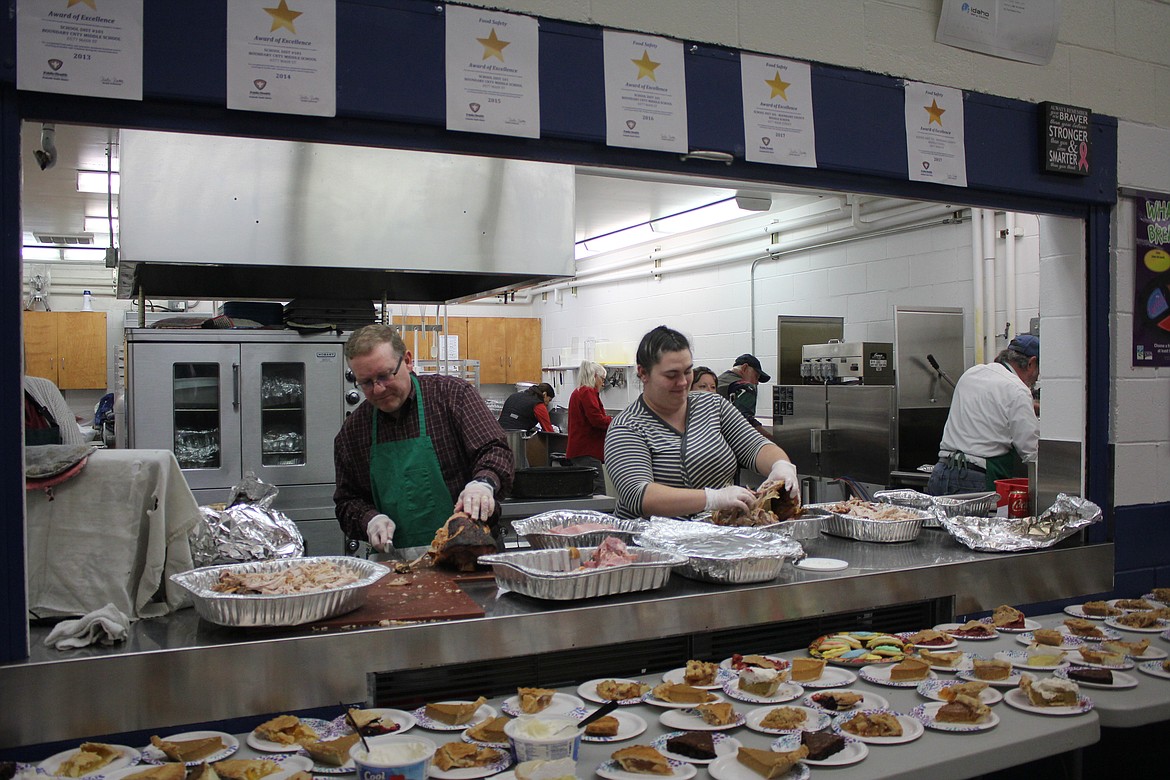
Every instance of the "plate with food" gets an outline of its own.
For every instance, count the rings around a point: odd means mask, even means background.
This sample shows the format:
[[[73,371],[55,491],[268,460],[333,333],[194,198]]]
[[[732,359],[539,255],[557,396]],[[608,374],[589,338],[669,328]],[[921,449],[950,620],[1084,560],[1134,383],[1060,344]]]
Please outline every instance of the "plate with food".
[[[985,623],[979,620],[972,620],[965,623],[945,623],[934,626],[935,630],[946,633],[957,639],[967,641],[986,641],[996,639],[999,635],[997,629],[989,623]]]
[[[849,666],[862,666],[879,663],[896,663],[904,658],[906,642],[896,635],[867,631],[854,631],[852,632],[839,632],[819,637],[810,644],[808,650],[810,656],[826,660],[830,664]]]
[[[722,687],[724,683],[735,678],[736,672],[723,668],[718,664],[707,662],[688,661],[687,666],[669,670],[662,675],[662,681],[676,685],[683,684],[708,690],[716,689]]]
[[[472,754],[468,748],[472,746],[465,742],[455,742],[440,746],[431,765],[428,776],[440,780],[472,780],[498,774],[512,765],[512,756],[509,750],[475,745],[477,752]],[[455,746],[455,752],[443,754],[449,746]],[[444,769],[439,765],[444,763],[448,766]],[[466,767],[462,764],[473,764]]]
[[[1105,618],[1106,625],[1125,631],[1144,633],[1156,633],[1166,630],[1170,625],[1170,621],[1153,617],[1151,613],[1145,612],[1130,612],[1120,616]]]
[[[955,694],[963,693],[977,699],[984,704],[990,706],[1002,701],[1004,695],[984,681],[967,681],[959,683],[952,680],[925,680],[917,686],[916,691],[921,695],[934,701],[951,701]]]
[[[1161,678],[1170,679],[1170,666],[1164,661],[1146,661],[1138,664],[1137,668],[1144,673]]]
[[[1114,670],[1127,670],[1134,668],[1134,662],[1128,655],[1121,653],[1107,652],[1098,648],[1087,646],[1069,654],[1068,659],[1071,664],[1101,669]]]
[[[642,702],[663,708],[690,708],[698,705],[715,703],[723,701],[723,697],[714,691],[669,683],[661,683],[653,688],[642,697]]]
[[[755,731],[768,734],[780,734],[795,731],[819,731],[830,726],[832,716],[822,708],[794,705],[779,707],[761,707],[750,710],[746,715],[746,726]]]
[[[1010,661],[993,661],[980,658],[973,660],[973,668],[958,671],[957,678],[967,681],[987,682],[990,686],[998,688],[1013,688],[1018,686],[1021,678],[1021,671],[1013,666]],[[976,661],[988,667],[984,669],[974,665]]]
[[[1094,620],[1102,620],[1111,615],[1118,615],[1123,614],[1123,611],[1110,607],[1104,602],[1097,602],[1102,605],[1099,609],[1104,610],[1104,612],[1092,613],[1085,610],[1086,604],[1067,605],[1063,609],[1064,613],[1076,618]]]
[[[725,682],[723,690],[729,697],[745,702],[759,704],[768,704],[785,702],[800,697],[804,692],[803,687],[797,683],[773,681],[762,687],[745,682],[746,677]],[[743,685],[750,685],[746,689]]]
[[[1018,643],[1026,646],[1039,645],[1055,647],[1066,650],[1073,650],[1086,644],[1087,639],[1058,629],[1040,629],[1040,636],[1035,632],[1029,632],[1018,634],[1015,638]]]
[[[1108,600],[1106,603],[1110,606],[1116,609],[1120,609],[1125,612],[1142,611],[1148,611],[1165,607],[1165,605],[1152,599],[1148,599],[1144,598],[1121,598]]]
[[[1035,630],[1041,628],[1042,624],[1038,621],[1030,618],[1024,618],[1017,623],[1013,624],[1003,625],[995,623],[993,617],[984,617],[980,622],[986,623],[991,625],[998,631],[1002,633],[1016,633]]]
[[[576,709],[584,708],[584,702],[575,696],[554,691],[551,689],[521,688],[518,694],[507,699],[501,704],[501,709],[504,713],[516,717],[535,714],[548,715],[564,715]]]
[[[844,687],[852,684],[857,680],[857,674],[847,668],[829,666],[825,666],[818,677],[811,679],[792,680],[807,689],[812,688],[816,689]]]
[[[1020,710],[1037,714],[1055,716],[1068,716],[1085,714],[1093,709],[1093,702],[1088,697],[1078,694],[1074,703],[1038,706],[1032,703],[1024,690],[1019,687],[1005,693],[1004,701],[1010,706]]]
[[[768,668],[783,670],[790,666],[790,662],[779,655],[759,654],[733,654],[732,656],[721,661],[719,666],[723,669],[737,672],[749,667]]]
[[[616,732],[604,728],[604,723],[601,730],[606,733],[589,733],[598,730],[587,727],[583,740],[588,742],[604,743],[622,741],[631,739],[643,733],[647,728],[647,723],[642,717],[634,713],[625,711],[612,711],[609,716],[617,720]],[[590,726],[595,726],[607,719],[603,718]]]
[[[832,727],[835,733],[851,736],[867,744],[880,745],[902,744],[913,741],[921,737],[926,729],[917,718],[883,709],[884,710],[863,710],[853,713],[842,713],[835,718]]]
[[[1142,638],[1134,641],[1126,640],[1114,640],[1102,642],[1098,647],[1103,651],[1113,653],[1124,654],[1136,661],[1155,660],[1165,659],[1168,655],[1166,651],[1152,645],[1150,638]]]
[[[297,755],[303,755],[313,762],[312,773],[320,775],[325,774],[345,774],[355,771],[355,764],[349,754],[350,748],[361,740],[362,736],[351,730],[347,733],[324,741],[307,743]]]
[[[486,720],[496,718],[499,714],[495,708],[487,705],[484,696],[474,701],[462,700],[445,700],[427,704],[410,712],[419,727],[430,730],[441,731],[460,731],[479,724]]]
[[[918,648],[926,648],[934,650],[941,650],[957,647],[958,643],[954,638],[944,632],[933,629],[927,629],[916,632],[905,632],[896,634],[908,644]]]
[[[647,746],[633,746],[624,750],[641,747],[645,751],[652,751],[656,756],[648,756],[646,760],[652,763],[654,768],[641,771],[631,771],[624,769],[618,760],[610,759],[598,766],[595,771],[597,775],[608,780],[645,780],[648,776],[678,780],[688,780],[697,774],[697,768],[692,763],[667,758],[657,751]],[[627,761],[637,760],[629,758],[622,757]]]
[[[747,718],[728,703],[718,703],[711,705],[703,705],[693,709],[669,710],[661,714],[658,721],[667,728],[693,731],[717,731],[731,729],[745,724]]]
[[[587,681],[578,686],[577,692],[583,699],[597,703],[604,703],[610,701],[616,701],[623,706],[641,703],[642,698],[652,687],[633,679],[623,678],[605,678]]]
[[[246,736],[246,744],[254,750],[270,753],[297,753],[306,742],[326,740],[337,735],[331,721],[314,718],[301,718],[285,714],[269,720],[259,725]]]
[[[418,724],[415,718],[411,713],[399,709],[383,708],[370,708],[366,709],[353,707],[348,709],[348,714],[358,726],[358,732],[367,737],[389,734],[403,734]],[[352,733],[353,727],[345,713],[330,722],[336,734]]]
[[[764,771],[769,771],[763,764],[759,765],[759,769],[752,768],[742,762],[737,754],[721,757],[707,767],[709,773],[714,780],[761,780]],[[775,776],[772,780],[807,780],[812,773],[804,761],[800,761],[785,772]],[[759,758],[775,761],[784,761],[778,752],[772,751],[757,751],[754,755]],[[778,758],[772,758],[773,754]]]
[[[866,709],[885,709],[889,708],[889,702],[883,697],[875,693],[858,690],[834,690],[814,693],[806,697],[801,703],[805,706],[820,709],[831,713],[835,713]]]
[[[222,760],[234,754],[239,748],[240,744],[237,738],[224,732],[214,731],[190,731],[164,736],[152,735],[150,745],[141,750],[141,760],[148,763],[157,764],[172,762],[180,762],[190,766]]]
[[[861,762],[868,754],[869,750],[866,744],[851,736],[845,736],[826,730],[815,732],[785,733],[773,740],[770,749],[780,752],[791,752],[803,744],[808,750],[808,756],[800,761],[805,765],[826,767],[845,766]]]
[[[919,658],[924,661],[935,671],[955,673],[972,667],[974,654],[960,651],[937,651],[926,649],[921,649],[918,654]]]
[[[890,666],[879,666],[875,665],[863,667],[859,672],[861,679],[874,684],[892,687],[909,688],[915,687],[925,679],[937,679],[937,673],[930,669],[927,663],[919,659],[908,658],[901,663]]]
[[[673,731],[657,737],[650,745],[669,759],[701,765],[710,764],[718,758],[727,755],[734,757],[742,743],[733,737],[719,732],[695,731]]]
[[[1070,680],[1083,687],[1105,689],[1123,689],[1136,687],[1139,682],[1136,678],[1123,672],[1083,666],[1070,666],[1066,668],[1055,670],[1052,676]]]
[[[505,714],[483,721],[476,725],[464,729],[461,734],[462,741],[485,747],[510,750],[511,746],[510,739],[504,730],[504,726],[512,719]]]
[[[994,728],[1000,720],[997,714],[984,705],[972,705],[968,702],[957,701],[952,703],[940,702],[933,702],[920,705],[911,710],[910,715],[921,721],[924,726],[935,730],[961,733],[984,731]]]
[[[41,761],[36,765],[39,770],[51,775],[62,775],[70,777],[82,777],[103,774],[135,765],[141,760],[141,754],[137,749],[123,745],[95,742],[83,742],[77,747],[62,751]]]
[[[1026,650],[1010,650],[997,652],[994,657],[999,660],[1007,661],[1014,667],[1025,670],[1048,671],[1054,670],[1068,664],[1068,654],[1054,647],[1052,653],[1039,652],[1033,653]]]

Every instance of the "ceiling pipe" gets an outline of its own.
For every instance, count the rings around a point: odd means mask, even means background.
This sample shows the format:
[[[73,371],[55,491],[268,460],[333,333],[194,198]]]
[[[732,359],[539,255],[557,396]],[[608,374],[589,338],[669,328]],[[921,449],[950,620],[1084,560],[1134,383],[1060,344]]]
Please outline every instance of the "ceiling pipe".
[[[1005,228],[1003,232],[1005,240],[1005,305],[1007,321],[1006,331],[1009,338],[1015,334],[1024,330],[1019,325],[1017,307],[1016,272],[1016,225],[1014,212],[1005,212]]]
[[[987,360],[992,360],[997,353],[995,320],[996,312],[995,268],[996,252],[995,227],[995,211],[983,209],[982,234],[984,289],[984,326],[983,330],[984,350]]]
[[[981,335],[983,331],[984,305],[984,280],[982,270],[982,263],[983,251],[982,245],[983,233],[982,227],[983,209],[971,209],[971,251],[973,292],[972,296],[973,312],[972,332],[974,353],[974,365],[985,363],[984,348],[984,343]]]

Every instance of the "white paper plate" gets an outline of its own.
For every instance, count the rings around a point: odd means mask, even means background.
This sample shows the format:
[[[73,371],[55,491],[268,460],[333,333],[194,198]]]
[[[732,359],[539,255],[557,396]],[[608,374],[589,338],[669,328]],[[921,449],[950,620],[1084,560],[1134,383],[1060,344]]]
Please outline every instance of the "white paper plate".
[[[1144,673],[1154,676],[1166,679],[1170,679],[1170,671],[1164,670],[1161,661],[1147,661],[1139,664],[1137,668]]]
[[[1165,620],[1159,620],[1153,625],[1149,627],[1143,628],[1128,626],[1118,623],[1116,617],[1110,617],[1105,620],[1106,625],[1125,631],[1143,633],[1157,633],[1166,630],[1170,623]]]
[[[449,724],[432,719],[426,715],[425,705],[418,708],[410,713],[416,721],[417,725],[425,729],[439,731],[460,731],[498,716],[497,710],[489,705],[483,704],[475,713],[468,723],[460,724]],[[443,700],[434,703],[470,703],[466,701],[451,700]]]
[[[1070,605],[1063,608],[1063,612],[1071,616],[1084,619],[1099,621],[1104,620],[1106,616],[1091,615],[1084,612],[1082,606],[1084,605],[1076,604],[1078,605]]]
[[[617,762],[610,759],[596,768],[596,774],[608,780],[644,780],[652,776],[645,773],[634,773],[623,770]],[[696,767],[690,763],[669,759],[673,771],[671,775],[651,775],[656,778],[672,778],[672,780],[688,780],[697,774]]]
[[[804,690],[801,685],[790,682],[782,682],[773,696],[761,696],[742,690],[738,686],[738,677],[725,683],[722,690],[731,698],[750,703],[761,704],[774,704],[792,700],[803,695]]]
[[[842,687],[853,684],[857,679],[857,674],[847,668],[825,665],[821,677],[815,680],[796,683],[807,689],[818,689]]]
[[[712,690],[720,688],[729,680],[736,679],[736,672],[720,667],[716,674],[714,683],[709,685],[699,685],[691,686],[705,690]],[[684,679],[685,667],[681,667],[667,671],[661,676],[664,682],[675,684],[687,684]]]
[[[481,767],[457,768],[446,770],[441,770],[432,763],[428,776],[440,780],[472,780],[498,774],[512,765],[512,757],[508,749],[499,750],[500,756],[496,761]]]
[[[216,737],[220,738],[225,747],[218,751],[198,760],[186,762],[186,766],[194,766],[204,762],[209,763],[222,760],[234,754],[239,748],[240,744],[237,738],[224,732],[214,731],[193,731],[165,735],[162,739],[170,741],[177,741],[201,739]],[[162,751],[151,745],[147,745],[141,752],[141,760],[147,763],[156,764],[166,763],[170,761]]]
[[[875,693],[859,690],[851,690],[847,692],[862,694],[863,698],[858,704],[847,710],[829,710],[817,703],[815,693],[805,697],[801,704],[805,706],[822,710],[833,715],[839,712],[853,712],[863,710],[883,710],[889,708],[889,703],[887,699]]]
[[[417,723],[415,717],[410,713],[402,710],[389,708],[362,708],[368,712],[378,713],[385,725],[388,721],[400,726],[396,729],[386,734],[402,734],[413,728]],[[334,732],[338,735],[348,734],[354,731],[344,713],[331,721]]]
[[[716,759],[697,759],[672,752],[665,746],[668,740],[685,733],[685,731],[675,731],[659,736],[650,745],[669,759],[699,765],[707,765],[721,757],[727,755],[734,757],[742,743],[733,737],[717,732],[712,734]]]
[[[753,654],[760,655],[780,664],[780,669],[786,669],[791,667],[790,661],[778,655],[766,654]],[[722,660],[719,664],[720,668],[734,672],[739,671],[733,668],[733,658],[730,657]]]
[[[797,705],[786,705],[805,713],[806,719],[795,731],[819,731],[831,725],[832,716],[822,708]],[[792,729],[775,729],[762,726],[762,722],[775,707],[768,706],[752,709],[746,715],[746,726],[755,731],[772,735],[787,733],[793,731]]]
[[[1157,609],[1167,606],[1156,600],[1147,598],[1145,600],[1151,605],[1148,607],[1141,607],[1135,608],[1119,606],[1118,602],[1124,600],[1133,600],[1131,599],[1111,599],[1106,602],[1111,606],[1128,612],[1141,611],[1147,611],[1151,609]]]
[[[802,759],[802,763],[815,767],[819,766],[824,767],[845,766],[857,763],[864,759],[869,753],[868,745],[851,736],[840,735],[845,739],[845,748],[823,760]],[[770,749],[781,752],[789,752],[796,749],[801,743],[799,735],[789,733],[780,736],[772,742]]]
[[[519,696],[515,695],[505,700],[500,707],[503,712],[514,717],[518,717],[528,714],[538,714],[544,716],[552,716],[565,715],[576,709],[584,708],[584,702],[576,696],[557,692],[552,697],[548,706],[537,713],[525,713],[520,708]]]
[[[1069,661],[1065,660],[1058,664],[1050,665],[1036,665],[1028,663],[1029,654],[1025,651],[1019,650],[1008,650],[995,653],[995,658],[1001,660],[1007,661],[1015,667],[1023,670],[1040,671],[1050,671],[1067,665]]]
[[[901,688],[912,688],[918,686],[922,679],[899,681],[891,680],[891,667],[887,665],[870,665],[862,668],[859,673],[862,680],[880,685]],[[937,674],[932,670],[928,669],[926,679],[937,679]]]
[[[248,746],[260,752],[275,753],[295,753],[301,749],[301,744],[284,744],[261,738],[253,731],[247,735],[245,742]],[[333,725],[330,721],[313,718],[300,718],[300,722],[313,730],[318,734],[318,738],[324,740],[336,735]]]
[[[644,703],[659,707],[670,709],[683,709],[696,707],[696,703],[681,703],[669,702],[656,698],[651,691],[643,696],[642,701]],[[708,691],[709,694],[714,697],[711,701],[703,703],[715,703],[726,700],[721,694],[713,691]]]
[[[1042,627],[1042,624],[1038,621],[1025,617],[1023,628],[1017,628],[995,627],[1000,633],[1016,633],[1032,631]],[[992,623],[992,617],[985,617],[979,622]]]
[[[760,775],[739,762],[735,754],[719,758],[708,766],[708,772],[714,780],[760,780]],[[804,762],[799,762],[788,772],[775,780],[806,780],[810,775],[810,771]],[[636,780],[645,780],[645,774]]]
[[[1018,686],[1021,678],[1021,672],[1017,669],[1013,668],[1010,672],[1007,678],[1000,680],[983,680],[975,676],[973,669],[962,670],[956,675],[960,679],[974,681],[980,681],[987,682],[990,686],[998,688],[1014,688]]]
[[[834,718],[833,731],[844,736],[851,737],[865,743],[873,745],[882,745],[903,744],[916,740],[924,734],[925,728],[922,722],[913,716],[897,713],[892,713],[901,725],[904,733],[899,736],[867,737],[854,734],[841,728],[841,724],[847,722],[856,713],[844,713]]]
[[[1140,655],[1136,655],[1128,653],[1129,657],[1137,661],[1158,660],[1165,659],[1168,655],[1167,651],[1158,648],[1151,645]]]
[[[940,651],[952,649],[958,646],[958,642],[953,638],[948,642],[937,644],[912,644],[913,647]],[[908,641],[910,637],[917,632],[901,632],[896,636]]]
[[[120,755],[108,764],[84,776],[104,775],[117,770],[126,768],[136,765],[142,756],[137,749],[128,746],[106,743],[102,743],[117,751]],[[61,764],[78,753],[81,748],[77,747],[62,751],[47,758],[37,764],[37,768],[51,775],[55,775]]]
[[[684,710],[673,709],[660,714],[659,721],[662,725],[668,728],[689,731],[720,731],[727,730],[744,725],[746,721],[745,714],[735,711],[736,718],[730,723],[725,725],[712,725],[703,720],[697,710],[690,709]]]
[[[1119,664],[1100,664],[1091,662],[1086,660],[1077,653],[1073,653],[1069,659],[1070,664],[1089,667],[1093,668],[1115,670],[1126,670],[1134,668],[1135,663],[1130,657],[1126,656],[1124,661]]]
[[[805,558],[793,565],[804,570],[818,572],[826,572],[843,570],[849,567],[849,563],[843,560],[830,558]]]
[[[1078,636],[1069,634],[1066,632],[1062,632],[1062,644],[1056,649],[1069,650],[1073,650],[1086,644],[1086,640]],[[1016,641],[1020,644],[1027,646],[1037,644],[1033,632],[1027,632],[1016,635]]]
[[[609,714],[618,720],[619,724],[618,732],[615,736],[607,737],[584,735],[582,739],[586,742],[604,743],[615,742],[631,739],[643,733],[647,728],[647,722],[640,716],[631,712],[615,710]]]
[[[919,694],[934,701],[945,702],[939,693],[943,689],[960,683],[949,680],[926,680],[919,684],[916,689]],[[1003,700],[1003,693],[991,687],[980,690],[979,699],[983,704],[991,706]]]
[[[963,723],[941,722],[936,719],[937,712],[945,704],[942,702],[932,702],[914,707],[910,715],[920,720],[924,726],[935,730],[962,733],[984,731],[994,728],[998,724],[1000,719],[994,711],[989,712],[985,719],[977,723]]]
[[[955,623],[944,623],[932,627],[936,630],[951,634],[955,639],[963,641],[989,641],[998,638],[998,630],[994,630],[991,636],[965,636],[954,632],[965,624]]]
[[[1123,672],[1116,671],[1112,672],[1113,684],[1107,684],[1078,680],[1073,680],[1080,687],[1103,689],[1123,689],[1137,687],[1138,681],[1136,678]],[[1064,668],[1053,671],[1053,676],[1058,678],[1069,679],[1068,674],[1069,668]]]
[[[1044,715],[1061,716],[1078,715],[1086,713],[1093,709],[1093,702],[1087,697],[1080,695],[1078,705],[1053,707],[1039,707],[1032,705],[1024,691],[1018,688],[1008,692],[1003,699],[1010,706],[1025,711]]]
[[[586,700],[597,703],[604,703],[610,700],[601,697],[597,692],[597,685],[607,680],[613,680],[620,683],[640,683],[640,681],[627,678],[600,678],[588,681],[578,686],[577,691],[578,695]],[[642,696],[629,699],[620,700],[618,704],[623,706],[637,704],[641,702]]]

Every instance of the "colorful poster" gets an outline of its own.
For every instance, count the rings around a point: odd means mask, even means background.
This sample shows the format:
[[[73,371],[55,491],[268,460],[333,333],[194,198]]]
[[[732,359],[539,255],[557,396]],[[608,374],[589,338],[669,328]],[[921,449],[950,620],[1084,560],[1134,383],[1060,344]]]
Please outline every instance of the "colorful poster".
[[[336,113],[336,0],[229,0],[227,10],[227,108],[234,109],[333,117]]]
[[[134,100],[142,100],[143,66],[143,0],[21,0],[17,5],[17,88],[23,90]]]
[[[904,87],[905,101],[905,125],[908,161],[908,176],[910,180],[965,187],[967,183],[965,159],[965,143],[963,93],[958,89],[916,82],[906,82]]]
[[[815,137],[812,98],[811,69],[808,63],[740,53],[745,143],[745,157],[748,161],[816,168]]]
[[[1135,294],[1133,344],[1133,367],[1170,367],[1170,194],[1139,193],[1134,197],[1135,219]]]
[[[445,53],[446,73],[446,105],[447,129],[533,138],[540,138],[539,89],[539,24],[535,18],[447,4]]]
[[[688,152],[687,116],[683,46],[679,42],[654,36],[604,30],[603,35],[607,145],[683,153]]]

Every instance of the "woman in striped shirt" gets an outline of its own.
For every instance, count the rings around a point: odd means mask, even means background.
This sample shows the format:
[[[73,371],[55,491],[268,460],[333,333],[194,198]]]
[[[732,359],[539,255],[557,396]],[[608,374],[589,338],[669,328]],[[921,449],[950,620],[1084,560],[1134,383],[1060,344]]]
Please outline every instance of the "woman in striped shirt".
[[[637,371],[644,388],[638,399],[613,419],[605,442],[604,455],[618,495],[617,515],[623,517],[650,516],[687,516],[706,510],[740,508],[747,512],[754,495],[750,490],[732,484],[741,466],[766,476],[764,484],[782,482],[793,497],[798,493],[797,471],[783,450],[755,431],[745,418],[725,399],[715,394],[690,392],[693,369],[691,346],[684,335],[663,325],[645,334],[637,350]]]

